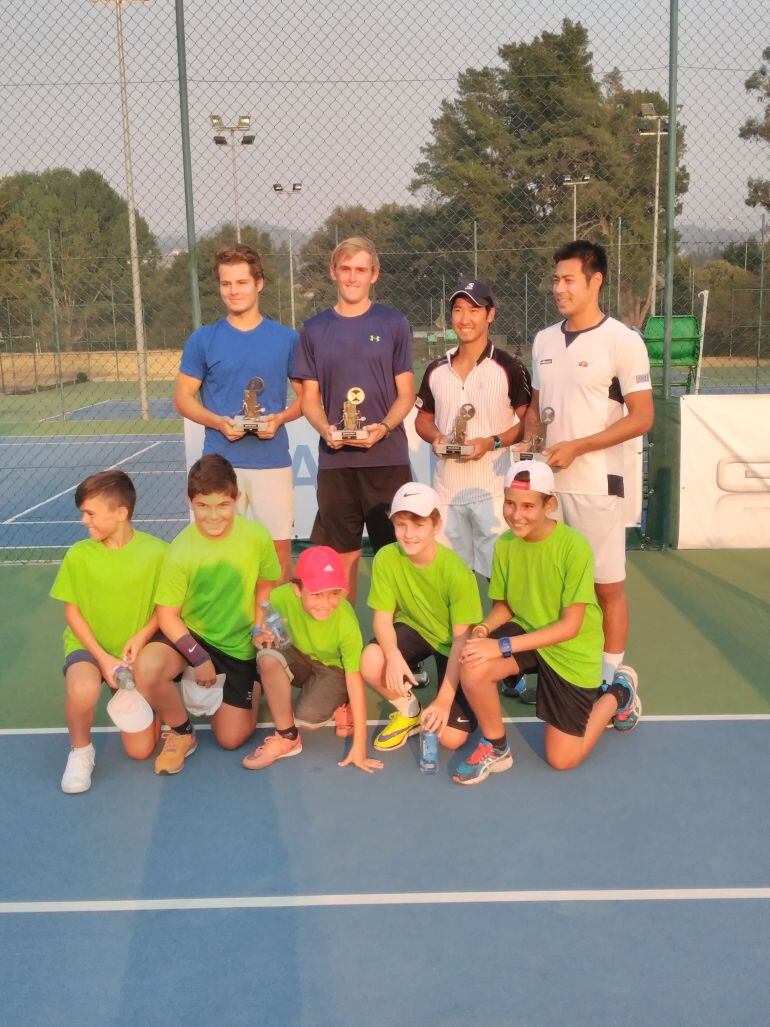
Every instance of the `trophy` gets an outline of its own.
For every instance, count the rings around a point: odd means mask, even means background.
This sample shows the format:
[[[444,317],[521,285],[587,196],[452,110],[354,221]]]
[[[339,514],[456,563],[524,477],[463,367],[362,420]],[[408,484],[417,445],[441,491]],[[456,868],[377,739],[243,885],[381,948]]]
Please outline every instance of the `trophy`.
[[[244,394],[242,413],[235,415],[234,419],[236,427],[247,433],[254,434],[267,429],[267,423],[265,418],[266,410],[259,405],[258,397],[264,391],[265,383],[261,377],[255,376],[250,379]]]
[[[531,434],[523,443],[528,447],[524,450],[511,449],[511,457],[514,461],[539,460],[544,461],[543,451],[546,447],[547,426],[554,421],[555,411],[550,407],[545,407],[540,412],[540,418]]]
[[[336,441],[343,440],[364,440],[368,438],[368,432],[364,431],[362,427],[367,417],[358,412],[358,408],[365,398],[364,390],[358,387],[353,387],[348,391],[346,400],[343,405],[341,419],[338,423],[341,427],[332,432],[332,439]]]
[[[448,441],[444,443],[438,443],[435,448],[437,455],[448,457],[463,457],[472,455],[475,447],[466,444],[468,422],[475,416],[475,408],[470,402],[461,406]]]

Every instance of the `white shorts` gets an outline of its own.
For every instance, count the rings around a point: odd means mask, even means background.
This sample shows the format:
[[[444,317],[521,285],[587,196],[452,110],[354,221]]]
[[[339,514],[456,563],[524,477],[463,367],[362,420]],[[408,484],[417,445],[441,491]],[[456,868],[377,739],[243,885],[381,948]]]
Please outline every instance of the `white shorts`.
[[[492,558],[495,543],[507,526],[502,516],[503,498],[502,494],[475,503],[443,506],[441,509],[443,528],[438,540],[457,553],[471,569],[488,578],[491,576]]]
[[[624,501],[620,497],[584,494],[563,493],[556,495],[560,505],[555,515],[569,526],[580,532],[588,540],[594,555],[595,583],[608,584],[622,581],[626,578],[625,527]]]
[[[239,491],[239,495],[236,506],[236,512],[243,516],[248,516],[264,525],[274,540],[285,540],[293,538],[294,528],[294,499],[292,466],[287,467],[262,469],[235,468]]]

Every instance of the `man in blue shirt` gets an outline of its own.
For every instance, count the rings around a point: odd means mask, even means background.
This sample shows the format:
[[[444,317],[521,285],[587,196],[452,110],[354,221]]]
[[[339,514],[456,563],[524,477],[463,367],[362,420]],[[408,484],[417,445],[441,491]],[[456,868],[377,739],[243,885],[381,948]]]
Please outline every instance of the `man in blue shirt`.
[[[329,545],[343,556],[350,584],[349,600],[354,601],[364,524],[374,551],[395,540],[388,514],[391,500],[400,486],[412,480],[407,439],[402,422],[414,403],[411,329],[403,313],[372,301],[369,294],[379,275],[379,260],[373,243],[362,237],[351,237],[338,244],[331,257],[330,275],[337,285],[338,297],[335,306],[312,317],[302,327],[292,378],[302,381],[302,412],[320,434],[317,488],[318,512],[311,536],[313,544]],[[365,396],[358,409],[367,438],[343,442],[332,437],[339,424],[348,392],[357,387]]]
[[[215,255],[215,270],[227,317],[195,330],[185,344],[174,395],[174,406],[180,414],[205,426],[204,454],[215,453],[225,457],[235,468],[239,491],[237,512],[246,516],[247,511],[267,528],[275,543],[284,581],[290,577],[291,545],[294,523],[292,464],[285,424],[300,417],[300,382],[292,382],[297,397],[287,407],[287,383],[296,352],[297,332],[262,316],[259,310],[259,295],[265,283],[260,255],[246,244],[220,248]],[[253,377],[262,378],[265,387],[257,399],[266,412],[265,428],[254,435],[236,427],[235,416],[243,412],[244,393]]]

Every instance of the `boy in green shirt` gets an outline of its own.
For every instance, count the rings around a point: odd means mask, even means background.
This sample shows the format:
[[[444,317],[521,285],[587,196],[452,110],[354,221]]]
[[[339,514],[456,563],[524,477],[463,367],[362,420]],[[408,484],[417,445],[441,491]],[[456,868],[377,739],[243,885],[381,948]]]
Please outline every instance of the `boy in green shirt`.
[[[196,461],[188,474],[188,495],[195,522],[182,530],[169,546],[155,594],[160,635],[143,650],[136,669],[137,687],[170,730],[164,734],[164,745],[154,764],[156,773],[177,774],[198,745],[189,718],[174,682],[188,666],[193,666],[196,683],[208,689],[216,685],[217,674],[225,674],[222,701],[212,716],[212,730],[217,741],[224,749],[235,749],[244,743],[255,730],[258,700],[252,633],[259,620],[260,602],[266,601],[281,572],[274,544],[263,525],[236,515],[237,481],[233,468],[225,458],[211,453]]]
[[[459,656],[470,633],[470,626],[481,618],[481,605],[476,577],[457,554],[437,542],[441,526],[438,495],[430,486],[411,481],[395,492],[390,515],[397,541],[382,548],[374,558],[368,604],[374,611],[375,640],[363,652],[361,667],[364,680],[396,708],[387,725],[376,738],[373,746],[382,751],[398,749],[422,727],[437,734],[442,745],[453,750],[462,745],[476,726],[475,717],[459,685]],[[433,655],[440,684],[435,701],[423,711],[410,686],[415,684],[414,672],[410,668]]]
[[[538,672],[537,716],[545,722],[545,758],[554,769],[567,770],[576,767],[586,758],[611,720],[617,730],[633,730],[642,714],[634,670],[620,665],[610,685],[601,685],[603,635],[601,612],[595,596],[591,547],[581,534],[548,516],[556,509],[553,471],[544,461],[516,462],[507,474],[503,513],[510,530],[502,535],[495,546],[489,594],[494,603],[486,617],[474,630],[462,653],[461,681],[484,735],[474,753],[458,767],[453,779],[459,784],[473,785],[514,765],[503,726],[497,682],[513,674]]]
[[[122,470],[110,470],[89,476],[76,488],[75,501],[91,538],[77,542],[66,553],[49,594],[65,603],[64,668],[66,689],[65,714],[72,746],[60,786],[69,795],[89,790],[96,755],[90,733],[103,680],[115,690],[114,670],[121,664],[131,664],[158,628],[154,608],[154,594],[167,545],[155,537],[133,529],[131,522],[137,494],[131,480]],[[146,759],[153,753],[158,739],[157,722],[139,733],[120,733],[126,754],[136,759]]]
[[[281,650],[273,647],[277,639],[264,623],[254,637],[260,680],[277,730],[242,761],[245,768],[253,770],[263,769],[280,759],[300,755],[302,744],[297,725],[313,730],[335,719],[339,738],[354,735],[351,750],[340,766],[352,764],[367,772],[382,768],[381,761],[366,758],[366,710],[364,686],[359,667],[363,643],[355,612],[345,596],[349,589],[345,565],[339,554],[329,547],[317,545],[302,552],[296,566],[294,580],[273,590],[270,597],[271,606],[283,619],[292,645]],[[291,684],[301,689],[294,713],[291,701]]]

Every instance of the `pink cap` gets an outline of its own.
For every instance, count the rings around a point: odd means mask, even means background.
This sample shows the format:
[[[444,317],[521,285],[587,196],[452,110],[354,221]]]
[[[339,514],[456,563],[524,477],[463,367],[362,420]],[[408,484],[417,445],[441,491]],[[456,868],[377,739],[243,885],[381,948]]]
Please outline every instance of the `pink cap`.
[[[307,590],[313,594],[332,589],[341,589],[348,593],[349,589],[345,566],[339,554],[328,546],[317,546],[304,550],[301,554],[297,562],[294,576],[299,579]]]

